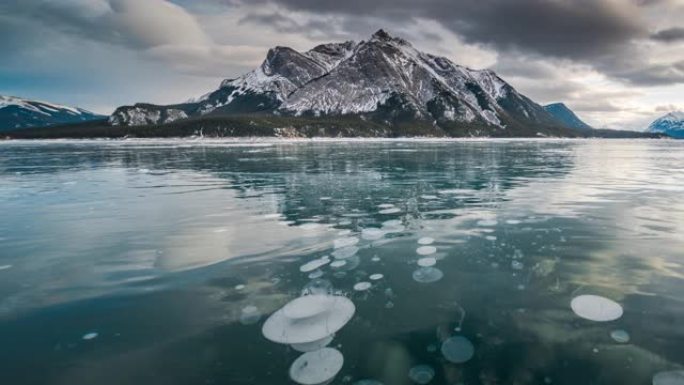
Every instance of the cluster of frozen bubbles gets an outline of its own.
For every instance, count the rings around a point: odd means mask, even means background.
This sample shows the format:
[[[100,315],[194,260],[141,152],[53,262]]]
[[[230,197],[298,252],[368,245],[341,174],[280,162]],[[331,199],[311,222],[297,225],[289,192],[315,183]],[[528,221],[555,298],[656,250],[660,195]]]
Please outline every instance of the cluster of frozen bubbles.
[[[328,280],[320,279],[324,274],[322,267],[329,266],[340,277],[360,264],[358,253],[360,240],[377,241],[389,234],[402,232],[406,229],[400,220],[389,220],[384,222],[380,228],[372,227],[362,229],[358,237],[347,230],[340,233],[340,237],[333,241],[333,250],[330,254],[310,261],[300,266],[300,271],[308,275],[311,280],[305,287],[301,297],[296,298],[272,314],[263,325],[262,332],[265,337],[274,342],[288,345],[294,350],[303,353],[291,364],[289,375],[292,380],[303,385],[319,385],[331,382],[342,368],[344,363],[344,356],[339,350],[329,347],[336,333],[351,320],[356,310],[355,303],[340,293],[333,294],[332,285]],[[588,294],[574,297],[570,304],[572,311],[581,318],[596,322],[616,321],[623,316],[623,308],[619,303],[602,296]],[[411,274],[414,280],[421,283],[431,283],[439,281],[445,275],[437,267],[435,240],[429,237],[421,237],[417,242],[418,268]],[[446,361],[456,364],[462,364],[471,360],[475,353],[475,347],[469,339],[461,335],[452,335],[441,342],[440,353]],[[408,376],[414,383],[421,385],[429,384],[435,376],[435,368],[421,363],[409,369]],[[684,370],[658,372],[653,378],[653,385],[684,385]],[[372,281],[378,281],[384,278],[383,274],[376,273],[368,275],[368,281],[355,282],[353,290],[359,292],[367,291],[373,287]],[[244,324],[258,322],[259,314],[256,308],[247,306],[243,311]],[[610,331],[610,337],[618,343],[629,343],[631,337],[627,331],[620,329]],[[388,204],[380,206],[382,214],[391,214],[399,211],[393,206]],[[379,381],[371,379],[358,380],[354,385],[383,385]],[[375,262],[379,261],[379,257],[372,257]],[[478,225],[490,225],[490,223],[478,223]]]
[[[350,231],[343,231],[333,242],[331,254],[307,262],[300,266],[300,272],[307,274],[310,280],[303,289],[302,296],[294,299],[275,312],[267,319],[262,328],[263,335],[272,342],[289,345],[293,349],[302,353],[290,366],[289,375],[292,380],[303,385],[313,385],[329,383],[338,373],[344,364],[344,355],[338,350],[328,346],[333,340],[336,333],[350,321],[356,310],[354,303],[348,298],[338,293],[334,293],[330,281],[321,278],[324,274],[322,268],[327,266],[340,278],[345,272],[356,268],[360,262],[358,254],[360,240],[373,241],[380,240],[388,234],[401,232],[405,229],[401,221],[385,221],[381,228],[366,228],[362,230],[359,237],[352,235]],[[361,281],[354,284],[353,289],[358,292],[368,291],[373,285],[370,281],[378,281],[384,278],[383,274],[375,273],[368,276],[369,281]],[[374,380],[367,379],[358,382],[363,385],[381,384]],[[379,261],[375,256],[374,261]]]
[[[596,322],[608,322],[615,321],[621,318],[624,312],[622,306],[618,303],[606,297],[591,294],[575,296],[571,301],[570,306],[574,313],[581,318]],[[654,374],[652,381],[653,385],[684,385],[684,370],[675,370],[673,371],[665,371]],[[618,343],[630,343],[630,336],[627,331],[620,329],[615,329],[610,332],[611,338]]]

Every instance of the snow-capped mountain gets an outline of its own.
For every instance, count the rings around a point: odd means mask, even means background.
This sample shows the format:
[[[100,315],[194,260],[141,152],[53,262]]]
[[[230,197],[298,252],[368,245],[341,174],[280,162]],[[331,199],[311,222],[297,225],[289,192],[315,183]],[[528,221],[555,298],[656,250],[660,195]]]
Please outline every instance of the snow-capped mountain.
[[[100,119],[104,119],[105,117],[82,109],[38,101],[29,100],[16,97],[0,95],[0,132],[16,130],[27,128],[48,126],[58,124],[81,122]]]
[[[552,103],[554,104],[545,105],[543,108],[566,126],[580,130],[587,131],[593,128],[584,122],[571,110],[563,103]]]
[[[428,122],[434,127],[480,127],[489,131],[502,131],[514,127],[566,127],[541,106],[522,95],[491,70],[474,70],[455,64],[448,59],[421,52],[405,40],[391,36],[380,29],[368,41],[324,44],[302,53],[286,47],[272,48],[260,67],[240,77],[223,81],[218,89],[190,102],[174,105],[162,106],[147,104],[120,107],[108,118],[111,125],[158,125],[189,118],[246,114],[312,118],[335,116],[353,116],[390,125],[399,121],[417,121]]]
[[[648,128],[648,132],[659,133],[663,133],[675,138],[684,139],[684,111],[675,111],[669,113],[654,121]]]

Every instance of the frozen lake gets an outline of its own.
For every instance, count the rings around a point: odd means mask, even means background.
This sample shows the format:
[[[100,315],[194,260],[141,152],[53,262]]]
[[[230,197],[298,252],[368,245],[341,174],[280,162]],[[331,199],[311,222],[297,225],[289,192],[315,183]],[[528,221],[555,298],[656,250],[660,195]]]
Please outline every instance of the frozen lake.
[[[683,385],[684,356],[684,141],[651,140],[257,141],[36,141],[0,142],[0,384],[182,384],[279,385],[288,383],[370,385],[455,384],[622,384]]]

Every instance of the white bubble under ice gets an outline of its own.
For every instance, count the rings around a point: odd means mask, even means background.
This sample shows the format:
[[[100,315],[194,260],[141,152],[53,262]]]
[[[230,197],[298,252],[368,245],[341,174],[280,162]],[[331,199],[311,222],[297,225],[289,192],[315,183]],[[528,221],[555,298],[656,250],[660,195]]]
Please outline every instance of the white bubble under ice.
[[[361,234],[361,238],[365,240],[378,240],[384,237],[385,233],[383,230],[376,228],[367,228],[363,229]]]
[[[82,339],[85,340],[90,340],[94,339],[98,337],[98,333],[94,332],[90,332],[82,336]]]
[[[412,276],[415,281],[422,283],[432,283],[440,280],[443,276],[443,272],[435,267],[421,267],[413,272]]]
[[[353,287],[354,290],[357,291],[365,291],[371,288],[372,284],[369,282],[357,282]]]
[[[424,385],[429,383],[435,377],[435,372],[433,368],[427,365],[418,365],[413,367],[409,371],[409,378],[414,382],[420,385]]]
[[[347,297],[316,294],[297,298],[275,312],[267,319],[262,328],[262,333],[264,337],[276,343],[291,344],[302,344],[320,340],[335,333],[345,325],[352,317],[355,312],[354,304]]]
[[[629,333],[624,330],[613,330],[610,334],[612,339],[617,342],[620,343],[627,343],[630,341],[630,337]]]
[[[359,237],[346,237],[342,238],[334,239],[333,244],[335,249],[345,248],[347,247],[356,245],[359,241]]]
[[[652,381],[653,385],[684,385],[684,370],[677,370],[675,371],[666,371],[655,374]]]
[[[418,266],[425,267],[430,267],[435,265],[436,263],[436,259],[432,257],[424,257],[426,258],[422,258],[417,261]]]
[[[342,367],[344,360],[343,356],[338,350],[331,348],[325,348],[315,351],[304,353],[294,361],[290,368],[289,373],[291,379],[296,382],[303,385],[314,385],[326,383],[335,377]]]
[[[416,249],[416,253],[420,255],[429,255],[433,254],[437,251],[436,247],[432,246],[421,246]]]
[[[607,298],[595,295],[581,295],[571,300],[571,307],[575,314],[582,318],[599,322],[606,322],[619,319],[623,314],[622,306],[616,302]]]
[[[303,353],[308,352],[315,351],[325,347],[330,344],[334,338],[334,335],[330,335],[323,338],[324,339],[313,341],[308,343],[294,344],[289,345],[295,350]]]
[[[449,338],[442,343],[441,347],[441,351],[446,360],[453,363],[463,363],[468,361],[474,356],[474,346],[468,339],[462,336],[455,336]]]

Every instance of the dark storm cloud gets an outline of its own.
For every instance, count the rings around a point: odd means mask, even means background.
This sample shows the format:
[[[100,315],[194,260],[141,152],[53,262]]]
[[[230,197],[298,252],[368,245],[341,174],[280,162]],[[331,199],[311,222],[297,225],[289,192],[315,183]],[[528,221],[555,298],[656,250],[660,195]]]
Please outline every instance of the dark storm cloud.
[[[671,42],[684,41],[684,28],[680,27],[671,28],[659,31],[650,36],[654,40],[670,43]]]
[[[622,6],[611,1],[583,0],[428,0],[423,1],[393,0],[368,1],[364,0],[281,0],[267,1],[279,4],[289,9],[317,13],[338,13],[364,17],[373,16],[390,21],[409,20],[418,17],[435,20],[472,43],[484,43],[500,50],[515,48],[555,57],[586,58],[600,52],[613,51],[632,39],[649,35],[647,29]]]

